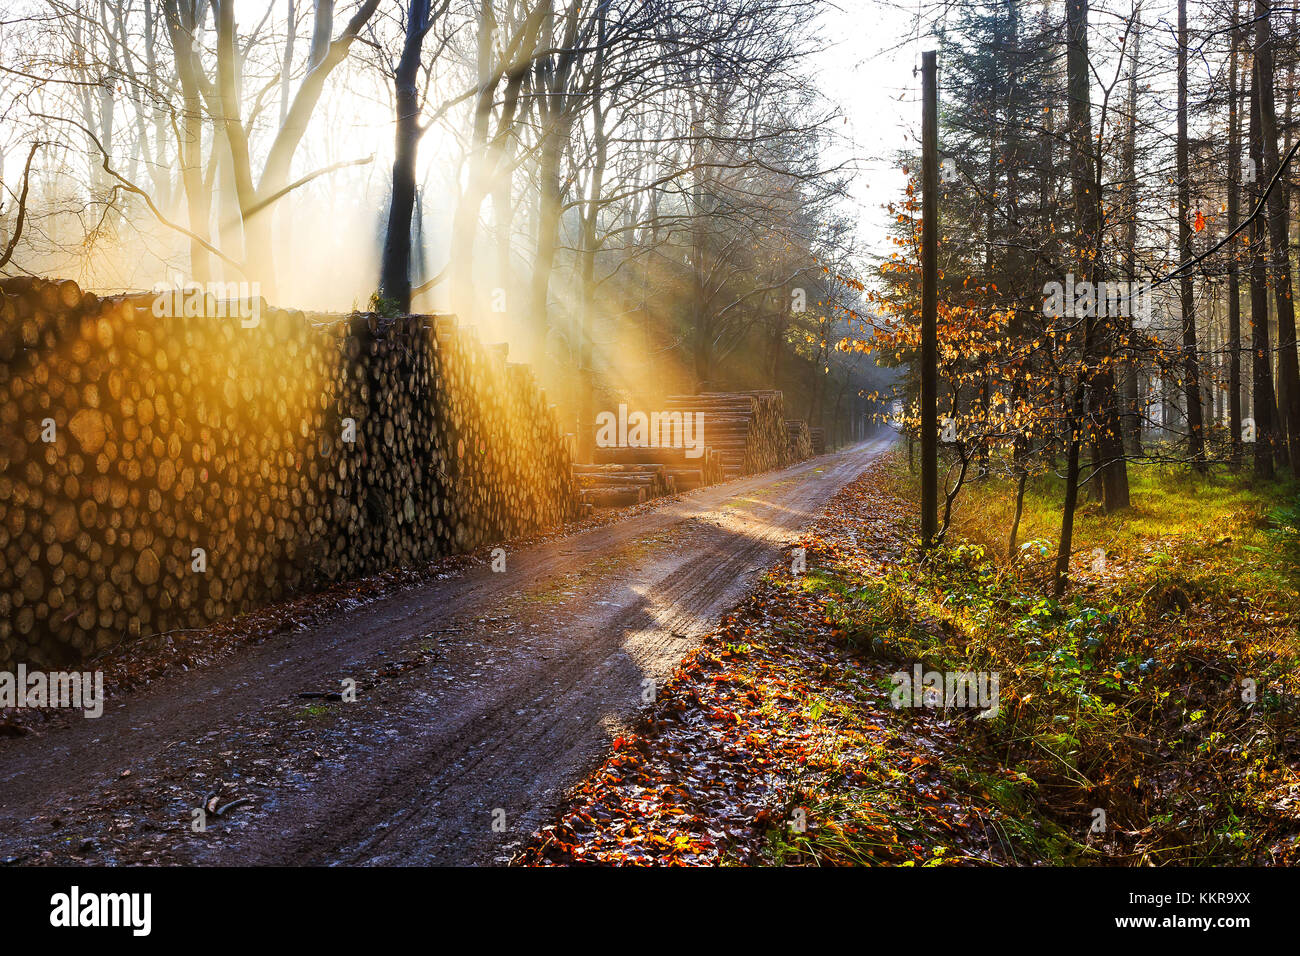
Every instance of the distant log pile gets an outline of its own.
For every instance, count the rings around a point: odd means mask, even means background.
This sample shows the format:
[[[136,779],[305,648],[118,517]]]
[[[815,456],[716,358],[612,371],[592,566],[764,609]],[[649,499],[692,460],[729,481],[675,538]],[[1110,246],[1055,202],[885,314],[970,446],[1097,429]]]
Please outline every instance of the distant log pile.
[[[640,434],[643,444],[602,445],[602,430],[597,428],[593,464],[573,466],[583,501],[595,507],[619,507],[638,504],[663,494],[690,490],[804,460],[812,455],[811,434],[805,422],[783,419],[783,397],[780,391],[758,391],[669,396],[665,410],[643,414],[650,427]],[[626,416],[626,404],[620,406],[620,415]],[[634,431],[624,423],[627,435]]]
[[[824,428],[816,427],[810,428],[810,436],[813,455],[821,455],[825,453],[826,449],[825,432]]]
[[[674,477],[666,465],[654,463],[631,463],[627,464],[574,464],[573,469],[578,486],[580,502],[601,508],[633,506],[658,497],[673,494],[677,491]]]
[[[595,447],[594,454],[596,464],[635,467],[656,465],[663,466],[665,476],[674,478],[675,491],[688,491],[724,480],[722,455],[718,451],[706,447],[698,457],[690,457],[685,449],[676,447]]]
[[[685,413],[700,413],[703,417],[703,437],[706,446],[721,453],[724,477],[730,478],[764,471],[787,464],[787,443],[783,397],[781,391],[756,391],[752,392],[710,392],[693,395],[668,396],[667,408]]]
[[[811,433],[807,423],[801,420],[786,420],[787,436],[787,463],[793,463],[805,460],[813,456]]]
[[[82,293],[72,281],[0,280],[0,670],[20,662],[50,665],[77,662],[130,636],[195,626],[253,608],[288,593],[555,527],[576,515],[577,501],[568,449],[529,368],[506,362],[504,346],[486,347],[449,317],[321,316],[259,306],[253,324],[206,304],[202,314],[156,316],[156,295],[101,298]]]

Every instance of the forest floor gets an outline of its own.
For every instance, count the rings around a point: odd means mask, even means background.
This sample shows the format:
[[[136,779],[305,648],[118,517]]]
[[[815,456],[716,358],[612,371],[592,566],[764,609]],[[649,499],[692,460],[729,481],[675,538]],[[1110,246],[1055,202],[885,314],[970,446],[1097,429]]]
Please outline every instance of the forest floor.
[[[1133,469],[1134,508],[1108,517],[1090,500],[1080,507],[1072,591],[1058,602],[1049,595],[1052,541],[1059,528],[1060,484],[1049,476],[1030,483],[1016,555],[1005,554],[1013,503],[1004,483],[977,482],[965,490],[945,547],[920,562],[915,527],[916,480],[895,451],[835,496],[803,537],[807,569],[778,565],[678,668],[635,729],[616,739],[604,764],[570,793],[561,812],[516,856],[516,863],[753,864],[804,865],[869,864],[1289,864],[1300,860],[1300,514],[1294,489],[1223,474],[1205,480],[1165,468]],[[918,663],[923,673],[998,675],[998,700],[965,707],[893,693]]]
[[[0,864],[434,864],[507,862],[557,810],[560,800],[629,730],[666,677],[793,542],[826,502],[892,444],[887,436],[778,471],[713,486],[591,521],[541,541],[508,543],[505,573],[492,572],[486,553],[342,585],[207,628],[132,642],[93,665],[104,670],[108,701],[99,719],[59,711],[0,713]]]

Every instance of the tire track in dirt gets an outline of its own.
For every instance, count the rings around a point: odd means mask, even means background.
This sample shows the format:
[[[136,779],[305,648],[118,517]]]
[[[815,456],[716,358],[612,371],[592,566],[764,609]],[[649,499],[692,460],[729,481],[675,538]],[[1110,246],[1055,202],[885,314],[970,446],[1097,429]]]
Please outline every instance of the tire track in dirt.
[[[273,638],[228,662],[163,678],[137,694],[107,704],[103,717],[37,736],[0,742],[0,857],[21,856],[38,862],[72,830],[113,848],[107,861],[90,854],[86,862],[135,862],[131,843],[99,836],[111,812],[146,822],[156,861],[222,864],[443,864],[500,862],[552,812],[562,794],[607,748],[609,738],[634,720],[647,681],[661,681],[838,489],[858,475],[889,443],[888,436],[789,468],[702,489],[630,519],[510,553],[504,575],[482,568],[379,598],[326,624]],[[263,776],[270,741],[281,752],[277,778],[254,787],[255,808],[208,833],[191,833],[186,808],[202,798],[190,778],[204,768],[245,780]],[[358,703],[332,705],[322,721],[286,729],[297,693],[337,689],[346,676],[363,688]],[[391,661],[421,661],[396,677],[372,681]],[[164,790],[178,794],[147,812],[130,806]],[[315,769],[301,770],[302,752],[314,754]],[[494,811],[504,811],[505,830],[493,829]],[[62,817],[57,831],[42,822],[52,813]]]

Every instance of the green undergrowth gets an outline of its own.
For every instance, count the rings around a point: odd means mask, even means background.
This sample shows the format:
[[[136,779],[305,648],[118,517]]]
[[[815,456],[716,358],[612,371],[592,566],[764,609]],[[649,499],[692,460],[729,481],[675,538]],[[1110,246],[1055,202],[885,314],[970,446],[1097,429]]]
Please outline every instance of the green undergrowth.
[[[768,853],[773,863],[1043,863],[1063,865],[1177,865],[1290,864],[1300,861],[1300,595],[1300,503],[1294,487],[1218,472],[1201,479],[1178,469],[1132,469],[1133,508],[1111,516],[1086,499],[1078,515],[1071,588],[1060,600],[1050,596],[1050,572],[1060,520],[1060,483],[1051,477],[1029,483],[1016,552],[1005,553],[1015,498],[1005,483],[977,482],[965,490],[946,543],[922,562],[915,548],[872,563],[840,533],[823,551],[811,547],[807,574],[785,578],[787,589],[821,601],[828,623],[858,651],[860,663],[841,674],[823,675],[835,688],[836,709],[817,716],[830,744],[856,759],[857,774],[809,778],[799,796],[815,826],[772,828]],[[918,663],[924,672],[997,674],[998,708],[894,708],[886,704],[897,673],[910,674]],[[923,762],[985,843],[928,825],[924,793],[897,783],[898,766],[876,758],[891,738]],[[911,535],[917,489],[903,459],[884,466]],[[886,738],[862,736],[873,724],[883,726]],[[913,859],[893,851],[912,843]]]
[[[830,592],[838,624],[872,657],[933,670],[998,672],[1001,703],[995,717],[960,722],[969,753],[992,756],[1016,776],[990,789],[1009,810],[1054,823],[1077,839],[1046,846],[1056,862],[1090,861],[1135,864],[1289,863],[1296,860],[1300,819],[1298,696],[1297,506],[1293,488],[1222,474],[1203,479],[1166,469],[1134,470],[1132,511],[1108,516],[1090,502],[1079,515],[1074,586],[1060,601],[1049,595],[1040,562],[1055,553],[1051,522],[1059,522],[1059,487],[1042,480],[1029,489],[1022,524],[1030,539],[1010,558],[991,543],[1006,534],[1013,505],[1009,492],[990,482],[972,487],[946,543],[926,561],[902,560],[869,577],[821,567],[803,586]],[[904,467],[894,473],[903,488],[912,484]]]

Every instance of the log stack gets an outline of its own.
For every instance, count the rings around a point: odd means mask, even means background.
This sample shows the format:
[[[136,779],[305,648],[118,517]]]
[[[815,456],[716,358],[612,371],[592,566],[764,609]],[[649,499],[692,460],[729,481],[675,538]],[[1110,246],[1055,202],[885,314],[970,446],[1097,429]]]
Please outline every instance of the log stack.
[[[637,467],[652,465],[661,465],[665,467],[665,474],[674,478],[676,491],[686,491],[724,481],[723,456],[719,451],[706,446],[698,457],[688,457],[684,449],[673,447],[598,447],[594,448],[595,465],[620,465]]]
[[[674,494],[677,490],[674,478],[665,464],[651,463],[629,464],[573,464],[573,470],[579,490],[579,500],[596,508],[625,507],[633,506],[658,497]]]
[[[825,429],[820,427],[812,427],[810,430],[810,436],[813,453],[815,455],[823,455],[826,451]]]
[[[801,420],[786,420],[787,436],[787,463],[791,464],[805,460],[813,456],[813,450],[810,430],[806,422]]]
[[[294,592],[555,527],[576,516],[578,505],[569,452],[551,407],[527,367],[506,362],[505,347],[486,347],[449,317],[308,314],[266,307],[252,328],[225,314],[157,317],[154,296],[95,297],[66,281],[5,279],[0,291],[0,671],[18,663],[70,666],[128,637],[202,625]]]
[[[724,477],[729,478],[756,473],[786,464],[787,441],[782,392],[769,390],[748,392],[709,392],[692,395],[668,396],[667,409],[687,413],[700,413],[703,417],[703,436],[705,445],[720,452],[722,456]]]
[[[584,502],[601,508],[634,505],[666,492],[659,489],[658,474],[671,481],[674,491],[688,491],[731,478],[775,468],[812,456],[810,434],[805,423],[783,420],[783,396],[778,390],[669,396],[665,411],[689,417],[694,438],[703,441],[703,454],[689,458],[682,433],[662,431],[651,439],[656,442],[677,441],[678,445],[660,444],[648,447],[594,447],[594,464],[573,466]]]

